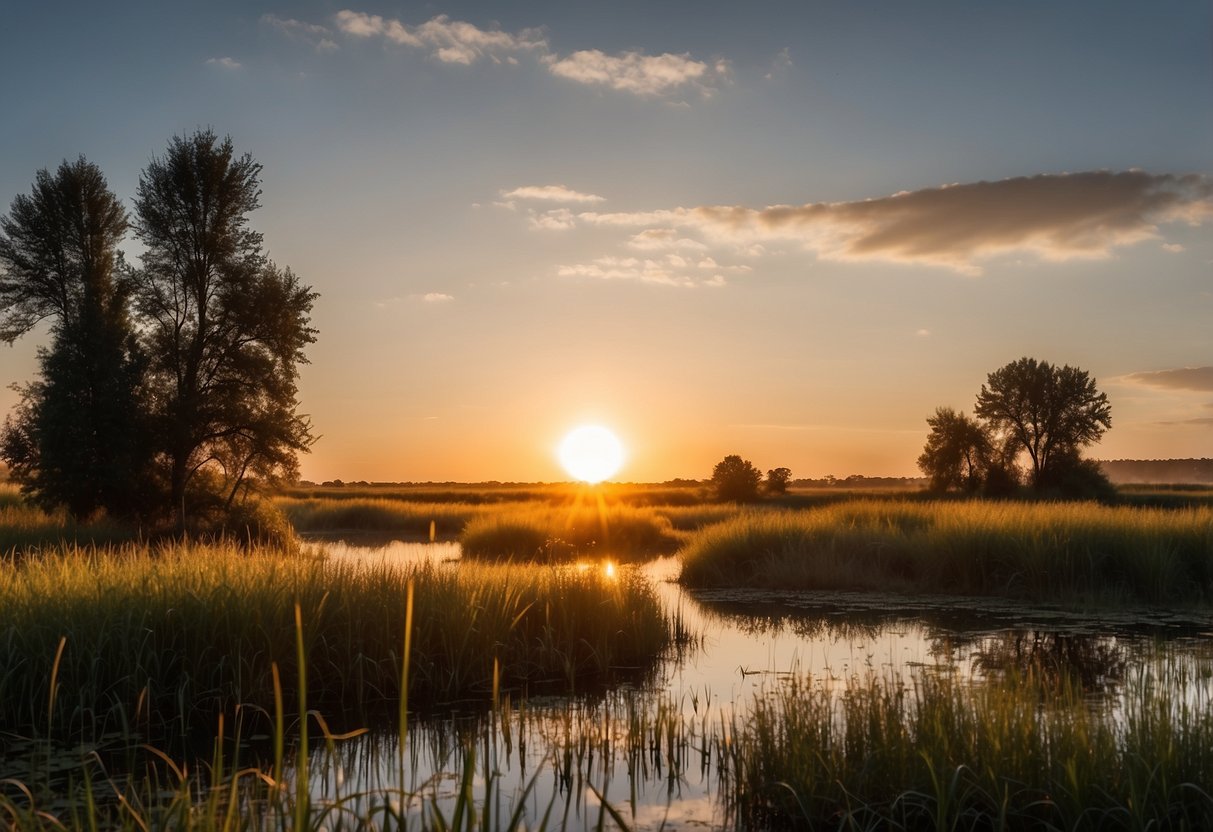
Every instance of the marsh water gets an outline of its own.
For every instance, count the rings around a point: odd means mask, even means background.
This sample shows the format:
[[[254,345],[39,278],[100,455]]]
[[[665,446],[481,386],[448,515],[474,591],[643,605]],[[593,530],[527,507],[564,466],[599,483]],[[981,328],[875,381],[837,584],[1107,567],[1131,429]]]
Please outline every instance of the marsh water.
[[[421,816],[428,804],[446,812],[464,789],[503,825],[519,811],[531,829],[543,822],[569,829],[615,827],[612,810],[632,829],[715,828],[724,822],[718,791],[720,769],[714,743],[743,721],[754,698],[770,695],[792,675],[840,694],[874,676],[913,685],[926,674],[947,674],[976,686],[1024,672],[1049,675],[1080,690],[1094,708],[1118,709],[1126,685],[1143,673],[1179,675],[1184,681],[1185,700],[1202,709],[1213,703],[1213,617],[1203,612],[1125,610],[1089,613],[989,599],[727,589],[689,592],[677,585],[678,561],[663,558],[633,568],[586,564],[581,568],[641,569],[668,607],[695,637],[693,646],[665,658],[651,679],[573,696],[504,698],[495,709],[484,703],[410,719],[402,753],[396,726],[333,745],[310,769],[311,791],[318,802],[366,810],[365,802],[385,793],[417,795],[408,808]],[[327,541],[326,556],[339,560],[431,563],[441,568],[459,569],[458,543],[380,543]]]

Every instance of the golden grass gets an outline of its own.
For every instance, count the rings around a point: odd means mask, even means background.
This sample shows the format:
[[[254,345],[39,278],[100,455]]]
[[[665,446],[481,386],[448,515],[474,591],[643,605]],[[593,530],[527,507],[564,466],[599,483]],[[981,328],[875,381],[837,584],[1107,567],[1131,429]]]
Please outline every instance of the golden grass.
[[[851,501],[810,511],[752,512],[694,533],[680,553],[683,560],[682,582],[692,586],[756,586],[786,588],[844,589],[1005,595],[1039,600],[1134,601],[1156,604],[1207,602],[1213,598],[1213,508],[1173,510],[1105,506],[1089,503]]]

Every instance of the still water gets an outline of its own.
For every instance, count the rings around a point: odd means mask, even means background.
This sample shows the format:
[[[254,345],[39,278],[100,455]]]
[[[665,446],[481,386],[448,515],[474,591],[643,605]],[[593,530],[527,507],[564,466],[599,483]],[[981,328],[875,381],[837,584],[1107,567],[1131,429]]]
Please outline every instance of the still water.
[[[1191,703],[1206,708],[1213,699],[1213,621],[1208,616],[1164,611],[1121,611],[1092,615],[1051,607],[1028,608],[1001,600],[875,596],[868,594],[721,590],[686,592],[677,585],[677,560],[662,557],[641,567],[667,605],[697,637],[696,646],[664,660],[652,689],[622,687],[576,697],[538,697],[410,720],[403,753],[395,730],[344,741],[319,757],[309,773],[313,796],[321,803],[365,813],[369,803],[401,803],[421,819],[436,806],[448,819],[460,790],[468,790],[501,827],[518,811],[531,829],[548,817],[548,828],[615,828],[612,810],[632,829],[715,828],[724,823],[718,798],[719,767],[711,742],[745,721],[748,705],[794,674],[835,692],[872,677],[913,681],[925,674],[949,674],[977,685],[1030,668],[1080,686],[1094,707],[1116,708],[1127,678],[1146,670],[1184,674]],[[459,544],[391,542],[380,546],[337,541],[323,544],[329,558],[367,562],[427,563],[458,569]]]

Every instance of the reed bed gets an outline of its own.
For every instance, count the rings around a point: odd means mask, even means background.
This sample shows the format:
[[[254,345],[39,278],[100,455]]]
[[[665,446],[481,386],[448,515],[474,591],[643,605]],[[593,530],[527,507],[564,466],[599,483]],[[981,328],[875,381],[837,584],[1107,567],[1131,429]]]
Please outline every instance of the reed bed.
[[[459,538],[464,558],[499,560],[555,562],[575,560],[582,557],[607,557],[619,560],[641,560],[674,550],[682,540],[668,519],[652,507],[583,504],[569,507],[532,507],[514,511],[485,514],[471,520]]]
[[[1213,713],[1207,691],[1194,699],[1183,678],[1140,676],[1128,687],[1121,710],[1091,705],[1076,688],[1060,690],[1051,682],[1041,684],[1029,674],[1005,684],[970,685],[951,676],[923,676],[909,684],[900,678],[854,679],[840,691],[794,676],[766,696],[756,697],[746,720],[734,719],[724,738],[717,737],[726,803],[734,826],[742,828],[919,829],[1205,829],[1213,826]]]
[[[103,518],[89,522],[76,522],[63,511],[47,513],[36,507],[23,503],[16,490],[4,490],[0,494],[0,560],[45,548],[53,549],[65,544],[100,542],[115,543],[134,540],[140,535],[140,530]]]
[[[273,700],[275,671],[289,690],[302,661],[309,673],[308,702],[338,720],[362,719],[399,701],[407,586],[415,590],[409,687],[414,703],[431,704],[465,698],[486,700],[494,687],[570,691],[611,677],[623,668],[650,669],[675,638],[675,623],[665,615],[652,587],[630,571],[465,564],[458,569],[396,567],[389,564],[342,564],[220,545],[195,545],[160,548],[131,545],[113,549],[81,548],[30,558],[0,572],[0,730],[83,740],[138,730],[152,736],[212,730],[214,717],[244,703],[267,708]],[[296,653],[296,604],[302,621],[303,652]]]
[[[517,510],[529,505],[525,503],[416,502],[387,498],[338,499],[334,498],[310,499],[278,498],[275,503],[296,530],[303,533],[326,532],[373,532],[390,533],[421,538],[429,535],[432,522],[435,535],[450,538],[459,534],[470,519],[489,513]]]
[[[1023,599],[1103,603],[1136,602],[1152,604],[1205,603],[1213,599],[1213,508],[1170,510],[1105,506],[1089,503],[946,502],[888,502],[854,501],[811,511],[747,513],[694,533],[682,550],[682,582],[691,587],[740,586],[1001,595]]]

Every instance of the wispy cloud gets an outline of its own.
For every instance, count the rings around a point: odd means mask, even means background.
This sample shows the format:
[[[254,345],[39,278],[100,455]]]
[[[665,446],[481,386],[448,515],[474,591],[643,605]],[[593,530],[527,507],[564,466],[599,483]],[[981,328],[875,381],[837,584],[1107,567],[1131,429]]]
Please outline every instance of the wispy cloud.
[[[534,230],[559,231],[567,230],[576,227],[576,220],[574,215],[570,210],[562,208],[539,213],[528,212],[528,226]]]
[[[595,49],[577,51],[563,58],[553,55],[546,56],[544,62],[553,75],[583,84],[604,86],[614,90],[645,96],[658,96],[690,88],[697,89],[707,95],[729,77],[729,65],[723,60],[710,63],[694,59],[690,55],[665,53],[653,56],[634,51],[611,55]]]
[[[329,52],[338,50],[339,46],[332,38],[332,32],[324,26],[294,19],[281,17],[266,13],[261,18],[261,22],[277,31],[289,39],[308,44],[319,52]]]
[[[523,186],[507,191],[501,191],[500,195],[506,200],[517,199],[560,202],[585,203],[596,203],[605,201],[603,197],[595,194],[576,191],[560,184],[536,186]]]
[[[628,247],[636,250],[645,251],[674,250],[705,251],[707,247],[704,243],[685,237],[681,237],[676,229],[670,228],[653,228],[644,230],[631,236],[627,243]]]
[[[559,266],[556,273],[562,277],[580,277],[604,280],[619,280],[682,288],[719,287],[726,285],[725,277],[719,273],[706,276],[693,272],[695,264],[676,254],[670,254],[660,258],[647,258],[604,256],[587,263]]]
[[[230,57],[216,57],[210,58],[205,61],[207,65],[219,67],[224,70],[232,71],[239,70],[242,65],[239,61]]]
[[[422,299],[425,303],[436,304],[447,303],[454,300],[454,296],[446,293],[438,292],[430,292],[423,295]]]
[[[1161,236],[1159,226],[1173,221],[1197,225],[1213,220],[1213,181],[1202,175],[1153,174],[1137,170],[1121,172],[1098,171],[1072,174],[1046,174],[986,182],[947,185],[861,201],[760,207],[713,205],[632,212],[583,212],[576,215],[579,223],[602,226],[660,226],[697,234],[707,242],[749,245],[770,240],[796,241],[822,259],[876,261],[943,266],[971,276],[981,274],[983,259],[1020,251],[1051,261],[1108,257],[1118,248]]]
[[[1206,392],[1213,392],[1213,367],[1192,367],[1133,373],[1121,378],[1124,382],[1171,390]]]
[[[540,29],[524,29],[517,33],[482,29],[468,22],[451,20],[447,15],[439,15],[415,27],[410,27],[397,20],[346,9],[338,12],[334,18],[337,28],[345,34],[360,38],[382,38],[394,44],[426,49],[432,57],[444,63],[470,65],[485,58],[497,62],[508,62],[514,54],[537,50],[546,51],[547,41]]]

